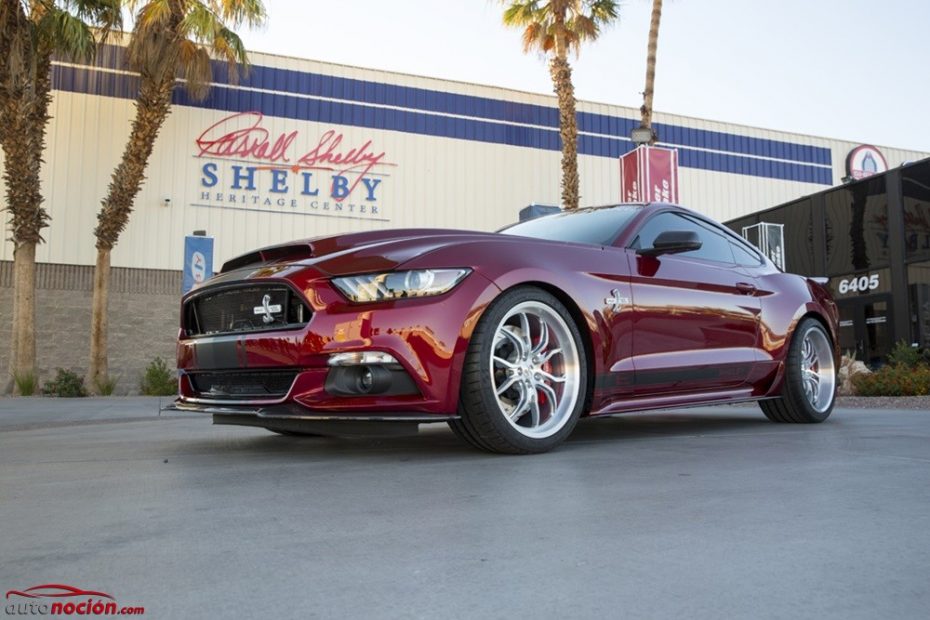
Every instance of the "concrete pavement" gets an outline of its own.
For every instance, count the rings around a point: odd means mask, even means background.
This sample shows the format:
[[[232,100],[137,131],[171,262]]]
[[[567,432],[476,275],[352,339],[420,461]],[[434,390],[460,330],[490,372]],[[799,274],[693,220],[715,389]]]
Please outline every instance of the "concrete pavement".
[[[567,445],[548,455],[505,458],[478,453],[460,443],[445,427],[426,427],[417,437],[359,440],[280,437],[259,429],[211,426],[209,417],[157,413],[157,400],[141,399],[0,399],[0,587],[4,591],[60,582],[113,594],[120,604],[143,605],[151,618],[275,617],[290,618],[418,617],[841,618],[924,618],[930,606],[930,412],[838,410],[826,424],[810,426],[773,425],[754,407],[708,408],[583,422]]]

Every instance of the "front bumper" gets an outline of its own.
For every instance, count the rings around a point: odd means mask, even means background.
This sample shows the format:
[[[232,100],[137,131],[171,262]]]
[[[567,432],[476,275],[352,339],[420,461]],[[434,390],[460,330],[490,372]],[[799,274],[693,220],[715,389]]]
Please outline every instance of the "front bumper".
[[[457,410],[460,374],[471,334],[482,311],[499,291],[494,283],[474,272],[447,295],[373,304],[351,304],[332,287],[328,279],[312,269],[291,269],[286,272],[274,272],[267,278],[282,281],[302,296],[313,314],[303,328],[186,338],[183,329],[178,344],[179,393],[178,409],[268,422],[275,419],[338,422],[440,422],[453,419]],[[336,388],[327,362],[334,354],[373,351],[389,354],[397,361],[396,371],[403,374],[409,388],[395,392],[354,396]],[[267,374],[292,372],[294,378],[288,389],[262,397],[253,392],[237,396],[235,390],[206,390],[194,380],[205,374]],[[245,282],[258,278],[254,273]]]

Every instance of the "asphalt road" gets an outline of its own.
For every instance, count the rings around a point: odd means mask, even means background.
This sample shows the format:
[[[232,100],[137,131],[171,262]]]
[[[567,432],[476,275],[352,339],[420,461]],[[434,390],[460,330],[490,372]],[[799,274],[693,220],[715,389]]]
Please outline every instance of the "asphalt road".
[[[207,417],[161,415],[152,399],[83,400],[0,399],[0,588],[3,592],[51,582],[112,593],[120,605],[142,605],[148,618],[376,618],[380,617],[463,618],[926,618],[930,607],[930,411],[838,410],[826,424],[805,427],[772,425],[753,407],[705,409],[589,421],[557,452],[533,457],[492,457],[463,446],[445,427],[432,427],[415,437],[378,440],[293,439],[250,428],[213,427]]]

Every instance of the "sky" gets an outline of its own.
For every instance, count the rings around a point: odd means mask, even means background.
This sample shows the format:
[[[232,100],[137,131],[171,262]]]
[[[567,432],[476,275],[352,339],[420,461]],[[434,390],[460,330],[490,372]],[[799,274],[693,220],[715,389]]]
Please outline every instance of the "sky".
[[[929,0],[665,0],[660,31],[654,107],[657,111],[891,147],[930,151],[930,122],[926,119],[930,93]],[[551,94],[551,82],[543,56],[522,53],[519,31],[503,27],[501,2],[490,0],[264,0],[270,17],[263,28],[241,32],[249,50]],[[642,97],[651,0],[625,0],[620,3],[620,20],[572,61],[577,99],[638,107]]]

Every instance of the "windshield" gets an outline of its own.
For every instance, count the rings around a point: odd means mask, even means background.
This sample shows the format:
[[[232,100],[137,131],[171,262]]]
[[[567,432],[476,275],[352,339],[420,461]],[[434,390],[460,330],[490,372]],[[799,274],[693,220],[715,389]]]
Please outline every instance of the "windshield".
[[[621,206],[581,209],[547,216],[512,225],[499,231],[502,234],[523,236],[556,241],[572,242],[593,245],[611,245],[620,232],[641,207],[633,205],[619,205]]]

